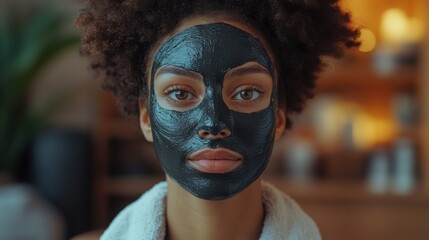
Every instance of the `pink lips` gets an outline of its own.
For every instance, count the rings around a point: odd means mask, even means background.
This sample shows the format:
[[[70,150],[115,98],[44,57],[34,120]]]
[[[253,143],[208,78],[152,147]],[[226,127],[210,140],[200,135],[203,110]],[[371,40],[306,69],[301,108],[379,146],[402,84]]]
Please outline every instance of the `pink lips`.
[[[211,173],[224,173],[232,171],[238,167],[242,162],[243,158],[241,154],[224,148],[219,148],[215,149],[207,148],[208,149],[203,149],[193,153],[187,157],[188,163],[194,168],[202,172]]]

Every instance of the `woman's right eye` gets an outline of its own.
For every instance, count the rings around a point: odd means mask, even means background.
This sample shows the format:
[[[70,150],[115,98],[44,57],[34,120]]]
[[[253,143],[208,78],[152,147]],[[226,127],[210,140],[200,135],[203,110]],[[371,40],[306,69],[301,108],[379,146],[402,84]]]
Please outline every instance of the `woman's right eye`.
[[[168,99],[176,102],[183,101],[191,101],[196,99],[196,95],[195,97],[190,91],[185,88],[181,86],[174,86],[169,88],[164,91],[164,94],[168,96]]]
[[[158,75],[154,80],[154,84],[153,88],[157,102],[158,102],[160,107],[170,110],[181,111],[186,111],[191,109],[197,106],[201,102],[204,97],[205,92],[205,88],[204,83],[201,76],[197,73],[193,73],[185,72],[186,77],[180,74],[166,72]],[[187,74],[189,73],[189,77]]]

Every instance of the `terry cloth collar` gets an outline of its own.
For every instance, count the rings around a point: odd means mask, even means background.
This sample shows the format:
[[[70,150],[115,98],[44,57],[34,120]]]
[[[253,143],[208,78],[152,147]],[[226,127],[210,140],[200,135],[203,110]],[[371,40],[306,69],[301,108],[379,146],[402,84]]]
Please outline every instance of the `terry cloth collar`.
[[[134,202],[121,211],[101,237],[101,240],[164,240],[166,233],[165,204],[166,204],[167,182],[160,182],[153,187]],[[262,182],[263,196],[263,201],[265,212],[265,218],[260,240],[320,240],[321,238],[319,231],[313,220],[301,209],[297,203],[270,184],[266,182]]]

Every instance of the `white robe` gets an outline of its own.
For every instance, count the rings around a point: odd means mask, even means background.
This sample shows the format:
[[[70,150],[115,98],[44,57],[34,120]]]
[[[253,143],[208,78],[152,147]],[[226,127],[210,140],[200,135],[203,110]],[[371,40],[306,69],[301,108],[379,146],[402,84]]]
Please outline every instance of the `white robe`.
[[[166,182],[160,182],[119,213],[101,237],[101,240],[164,240],[166,232],[166,227],[165,210],[167,187]],[[297,203],[283,193],[267,182],[263,182],[263,201],[265,213],[265,218],[260,240],[320,240],[321,238],[318,228],[310,217],[299,207]]]

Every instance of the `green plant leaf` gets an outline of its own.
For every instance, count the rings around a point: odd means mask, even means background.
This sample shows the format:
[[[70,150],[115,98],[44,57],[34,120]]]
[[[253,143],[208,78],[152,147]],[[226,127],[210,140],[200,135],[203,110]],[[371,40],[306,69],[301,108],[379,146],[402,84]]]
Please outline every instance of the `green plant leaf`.
[[[35,77],[39,72],[44,67],[48,64],[50,60],[60,52],[78,43],[79,42],[79,38],[75,36],[61,36],[54,41],[46,47],[38,59],[31,65],[21,71],[16,73],[15,80],[14,88],[12,92],[11,101],[11,105],[16,105],[19,101],[27,92],[33,83]]]
[[[69,92],[68,94],[62,95],[53,99],[48,103],[44,106],[37,110],[25,113],[19,121],[18,127],[14,133],[9,140],[10,142],[9,147],[6,151],[5,157],[6,161],[4,161],[2,166],[0,164],[0,169],[3,167],[5,169],[13,169],[16,167],[17,161],[22,151],[33,138],[42,130],[46,127],[49,119],[69,102],[72,96],[74,95],[73,92]]]
[[[15,43],[13,34],[11,29],[11,25],[9,15],[5,13],[5,15],[0,16],[0,100],[4,92],[7,79],[10,79],[11,68],[5,66],[10,66],[10,62],[12,61],[14,48],[14,43]]]
[[[64,22],[64,18],[59,13],[54,11],[49,6],[43,9],[37,8],[31,16],[31,21],[26,24],[18,34],[18,47],[13,68],[15,72],[20,72],[24,69],[28,69],[28,66],[32,65],[39,60],[38,59],[47,46],[50,39],[54,42],[60,40],[60,36],[63,31],[62,27]]]
[[[37,111],[29,112],[26,106],[26,95],[34,83],[36,75],[59,53],[79,42],[78,36],[64,33],[63,27],[66,19],[53,8],[42,6],[35,9],[32,14],[26,15],[19,14],[20,8],[16,7],[9,12],[1,16],[0,31],[0,104],[0,170],[12,170],[16,165],[22,151],[28,143],[46,124],[51,117],[64,103],[66,99],[57,99]],[[19,19],[19,16],[27,16]]]

